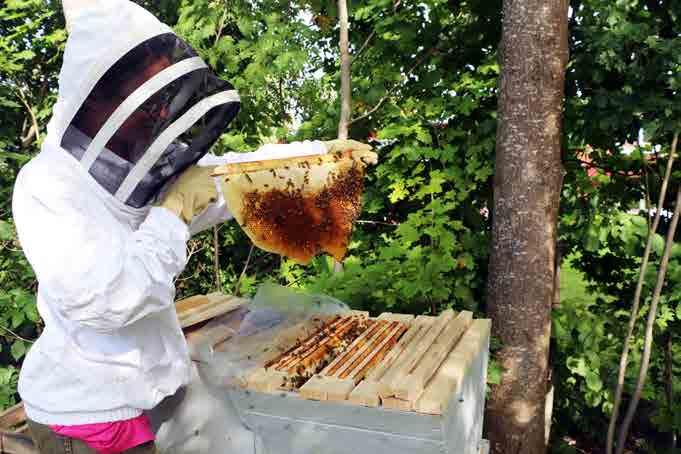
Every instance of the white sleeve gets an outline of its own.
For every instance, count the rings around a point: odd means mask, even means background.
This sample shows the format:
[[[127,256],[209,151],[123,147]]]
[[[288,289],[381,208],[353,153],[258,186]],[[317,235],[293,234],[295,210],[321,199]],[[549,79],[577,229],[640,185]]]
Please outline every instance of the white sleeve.
[[[187,259],[186,246],[189,236],[188,228],[176,215],[161,207],[152,208],[145,220],[134,233],[119,224],[91,194],[87,196],[71,188],[50,181],[49,190],[45,190],[45,182],[22,181],[21,174],[15,186],[13,201],[14,219],[22,248],[37,276],[40,289],[51,309],[65,318],[99,331],[112,331],[132,323],[152,313],[166,309],[174,303],[174,279],[184,269]]]

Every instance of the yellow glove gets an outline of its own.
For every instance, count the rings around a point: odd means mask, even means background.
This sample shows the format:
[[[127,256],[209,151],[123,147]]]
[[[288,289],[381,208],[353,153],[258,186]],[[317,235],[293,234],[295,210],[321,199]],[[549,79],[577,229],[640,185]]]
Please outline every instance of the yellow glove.
[[[326,147],[328,152],[330,153],[348,151],[368,151],[373,150],[371,146],[354,140],[346,139],[338,139],[334,140],[328,141],[323,142]]]
[[[169,189],[161,202],[160,206],[164,207],[175,213],[181,219],[187,224],[191,222],[195,215],[199,214],[205,210],[209,204],[216,201],[218,196],[214,178],[211,175],[214,169],[212,166],[202,167],[194,165],[190,167],[182,173]]]

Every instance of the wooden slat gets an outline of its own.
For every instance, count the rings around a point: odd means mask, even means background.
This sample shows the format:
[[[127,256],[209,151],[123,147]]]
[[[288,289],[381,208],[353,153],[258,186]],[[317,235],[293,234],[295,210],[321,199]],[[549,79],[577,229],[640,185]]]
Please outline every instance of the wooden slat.
[[[267,362],[264,366],[266,369],[271,367],[275,368],[283,366],[287,361],[291,361],[294,354],[298,354],[304,351],[308,348],[312,346],[322,330],[327,330],[346,322],[344,318],[337,316],[332,319],[310,334],[303,340],[278,356]]]
[[[282,159],[276,159],[255,161],[229,164],[217,167],[212,174],[213,176],[226,175],[231,175],[261,171],[295,166],[299,164],[319,164],[317,165],[336,162],[342,159],[352,159],[354,157],[368,163],[377,161],[377,154],[373,152],[368,151],[360,153],[356,151],[351,150],[335,153],[330,153],[322,155],[317,154],[308,156],[297,157]]]
[[[385,386],[384,394],[380,397],[391,397],[396,395],[396,388],[405,377],[411,372],[445,327],[454,317],[454,312],[450,309],[445,311],[440,315],[423,336],[419,335],[416,343],[409,346],[409,349],[405,350],[406,355],[396,365],[381,381]]]
[[[380,405],[381,401],[378,387],[380,386],[377,382],[371,381],[363,380],[353,389],[348,398],[349,401],[355,404],[371,407],[377,407]]]
[[[195,295],[175,302],[176,312],[180,315],[201,307],[207,304],[211,301],[207,295],[200,294],[202,295]]]
[[[345,401],[355,386],[353,380],[344,380],[333,377],[328,377],[315,375],[302,386],[299,390],[301,397],[308,399],[324,401],[326,400],[333,401]]]
[[[186,328],[202,322],[225,314],[241,307],[248,302],[246,299],[239,298],[219,293],[214,293],[207,295],[199,295],[176,302],[176,309],[181,327]]]
[[[0,414],[0,429],[10,429],[21,424],[24,424],[26,420],[26,416],[24,410],[23,404],[19,403],[7,409]]]
[[[247,386],[254,390],[266,393],[271,393],[276,391],[283,386],[287,376],[279,371],[265,370],[260,368],[253,372],[247,379]]]
[[[436,318],[431,316],[418,316],[412,323],[406,333],[404,333],[397,343],[389,350],[385,356],[368,374],[359,384],[351,394],[349,399],[362,405],[371,406],[378,406],[381,402],[381,395],[387,394],[386,390],[387,386],[381,381],[393,368],[397,367],[407,354],[405,351],[411,344],[417,342],[425,330],[427,330]]]
[[[382,361],[371,371],[367,377],[368,380],[378,381],[384,376],[395,363],[395,361],[404,351],[409,344],[416,339],[418,334],[435,319],[435,317],[423,316],[418,316],[407,331],[393,348],[388,353]]]
[[[330,352],[342,342],[342,337],[348,332],[353,329],[358,322],[357,320],[352,320],[349,324],[341,326],[336,332],[334,337],[326,337],[319,342],[315,348],[305,353],[290,365],[286,366],[286,370],[291,374],[294,374],[301,369],[307,369],[323,361],[329,352]]]
[[[339,369],[342,368],[352,355],[363,346],[366,344],[367,340],[373,336],[382,328],[383,324],[379,323],[372,323],[370,327],[363,332],[343,353],[339,355],[320,372],[319,375],[326,376],[334,376]]]
[[[287,351],[295,350],[297,346],[301,343],[301,339],[306,339],[318,332],[320,328],[328,323],[332,323],[334,317],[318,317],[313,319],[304,321],[282,330],[278,333],[272,341],[272,344],[268,346],[267,352],[263,352],[257,359],[263,366],[270,363],[283,355]]]
[[[315,361],[326,354],[330,347],[339,343],[343,335],[349,331],[358,323],[358,319],[353,317],[348,317],[332,334],[327,333],[326,337],[319,341],[314,343],[310,349],[293,358],[293,360],[281,366],[275,367],[281,370],[285,369],[291,373],[295,372],[296,368],[301,365],[304,367],[308,364]]]
[[[486,348],[490,333],[491,325],[491,319],[478,319],[473,321],[459,342],[449,354],[432,379],[419,399],[415,402],[414,409],[419,412],[430,414],[443,414],[452,394],[458,392],[465,375],[476,357],[480,352],[482,348]]]
[[[318,330],[321,324],[325,323],[327,319],[323,317],[316,317],[285,328],[279,331],[270,342],[263,342],[262,336],[247,337],[239,337],[236,341],[236,345],[228,341],[217,346],[215,351],[223,351],[230,349],[238,348],[244,355],[248,357],[248,363],[253,365],[252,369],[246,368],[243,373],[238,377],[234,377],[234,381],[241,386],[248,387],[247,380],[251,374],[259,369],[263,369],[265,364],[276,357],[295,344],[301,339],[306,338],[311,333]],[[231,319],[228,323],[219,325],[220,327],[224,326],[226,331],[231,331],[230,326]]]
[[[402,314],[386,312],[379,315],[376,319],[382,320],[399,321],[408,325],[408,327],[412,321],[413,323],[415,316],[411,314]]]
[[[413,407],[413,403],[412,402],[392,397],[381,398],[382,402],[382,406],[386,408],[397,410],[406,411],[411,411]]]
[[[299,390],[299,394],[302,398],[307,399],[314,400],[323,401],[327,400],[327,390],[325,384],[322,377],[318,375],[315,375],[308,380]]]
[[[472,320],[472,313],[468,311],[463,311],[453,320],[449,322],[430,347],[424,353],[416,367],[406,376],[404,380],[395,387],[395,396],[402,399],[413,401],[417,399],[423,391],[427,383],[437,370],[464,333],[468,328]]]
[[[221,344],[235,335],[239,330],[244,318],[248,312],[248,306],[244,305],[232,312],[228,320],[217,323],[210,323],[197,329],[193,329],[185,330],[185,337],[188,344],[197,346],[203,344],[209,344],[214,348]]]
[[[376,351],[376,349],[392,331],[401,325],[400,322],[385,322],[380,331],[379,331],[369,340],[365,346],[358,350],[348,362],[344,366],[344,367],[338,370],[337,375],[340,378],[352,377],[353,373],[359,364],[363,363],[366,358],[373,356]]]
[[[369,313],[368,311],[352,310],[351,309],[351,314],[362,318],[369,318]]]
[[[370,370],[373,367],[381,361],[388,352],[397,342],[400,337],[408,328],[402,323],[400,323],[394,327],[375,349],[372,354],[367,356],[352,372],[352,379],[356,382],[363,379]]]
[[[376,331],[365,339],[355,350],[350,352],[346,355],[347,359],[333,374],[339,378],[347,378],[349,372],[351,372],[356,366],[368,353],[372,351],[375,345],[387,332],[391,326],[390,322],[380,321],[376,322],[377,327]]]
[[[0,431],[0,452],[10,454],[38,454],[39,450],[35,445],[30,435],[27,434],[26,431],[20,432],[6,432]]]
[[[346,380],[340,379],[333,377],[323,377],[327,382],[327,391],[326,400],[331,401],[346,401],[350,393],[355,387],[355,383],[351,380]]]

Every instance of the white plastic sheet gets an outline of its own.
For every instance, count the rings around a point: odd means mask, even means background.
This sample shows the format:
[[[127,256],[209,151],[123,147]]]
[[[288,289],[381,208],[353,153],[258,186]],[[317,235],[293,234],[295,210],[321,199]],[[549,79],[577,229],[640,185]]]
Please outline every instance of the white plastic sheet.
[[[281,439],[281,434],[268,433],[259,427],[250,427],[244,416],[244,410],[248,403],[242,399],[234,399],[235,391],[244,381],[245,375],[260,365],[263,355],[271,354],[284,332],[297,325],[318,320],[322,317],[349,312],[348,306],[328,296],[304,294],[280,286],[265,284],[258,291],[255,297],[246,310],[230,313],[211,323],[204,328],[229,334],[231,338],[215,348],[209,338],[192,348],[195,364],[192,383],[173,397],[169,398],[150,413],[153,425],[157,432],[157,446],[161,454],[219,454],[246,453],[273,454],[277,452],[276,441]]]

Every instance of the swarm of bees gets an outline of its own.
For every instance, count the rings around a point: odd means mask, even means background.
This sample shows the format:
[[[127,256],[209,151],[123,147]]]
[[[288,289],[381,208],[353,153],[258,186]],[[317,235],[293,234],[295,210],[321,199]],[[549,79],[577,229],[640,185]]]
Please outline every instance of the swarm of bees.
[[[308,264],[313,257],[321,253],[327,253],[340,262],[345,256],[353,224],[360,214],[366,165],[377,162],[376,153],[365,151],[361,152],[339,152],[315,157],[242,164],[226,170],[225,184],[229,189],[225,195],[228,204],[237,221],[255,245],[265,250],[286,256],[301,264]]]

